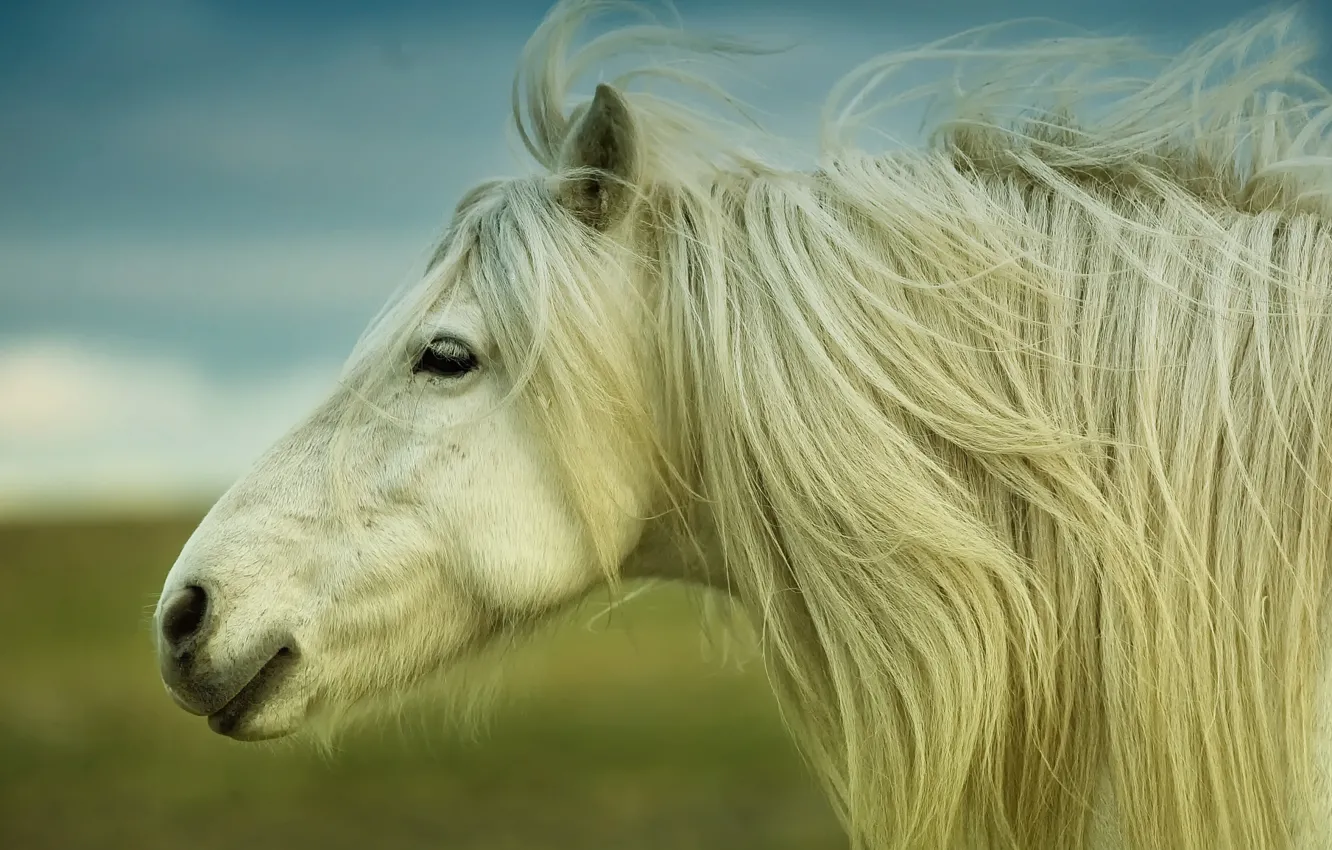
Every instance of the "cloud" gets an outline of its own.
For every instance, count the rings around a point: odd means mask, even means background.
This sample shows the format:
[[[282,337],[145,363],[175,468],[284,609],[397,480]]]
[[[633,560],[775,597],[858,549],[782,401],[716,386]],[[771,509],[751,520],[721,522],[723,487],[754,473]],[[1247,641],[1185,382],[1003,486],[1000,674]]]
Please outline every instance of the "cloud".
[[[359,332],[395,287],[416,272],[459,194],[478,179],[530,168],[507,131],[510,77],[523,42],[549,3],[531,0],[465,6],[422,0],[390,0],[384,4],[223,4],[206,0],[75,1],[0,5],[0,249],[0,510],[94,497],[110,501],[213,492],[241,472],[256,454],[323,394]],[[679,0],[685,22],[775,42],[798,41],[790,55],[743,62],[726,81],[767,114],[771,126],[809,145],[822,95],[838,76],[876,53],[1000,18],[1042,14],[1102,29],[1156,33],[1176,40],[1254,8],[1250,0],[1170,4],[1141,0],[1106,5],[1058,0],[1014,0],[998,11],[981,0],[945,0],[912,6],[829,0],[815,7],[795,0]]]
[[[151,235],[87,238],[73,245],[59,236],[9,241],[0,237],[0,272],[18,284],[7,298],[25,302],[54,301],[68,303],[111,295],[126,302],[166,309],[195,306],[243,308],[252,312],[354,309],[368,317],[404,279],[420,272],[434,236],[424,228],[400,234],[356,233],[316,236],[259,235],[230,237],[155,238]]]
[[[23,90],[0,88],[0,131],[12,126],[15,145],[0,164],[0,298],[7,307],[0,316],[0,511],[40,510],[73,502],[119,504],[208,497],[242,472],[258,453],[321,398],[361,329],[396,287],[417,271],[458,195],[479,178],[528,168],[507,130],[510,74],[530,25],[509,26],[500,17],[463,26],[444,20],[416,27],[409,16],[366,28],[328,27],[295,35],[223,17],[204,3],[136,0],[113,15],[92,6],[50,25],[62,36]],[[759,87],[791,104],[803,92],[809,107],[846,58],[818,50],[773,76],[762,76]]]
[[[112,32],[101,30],[107,14],[92,7],[49,25],[62,36],[42,66],[60,66],[61,50],[79,73],[33,73],[31,86],[0,98],[0,134],[14,142],[0,166],[0,295],[0,334],[95,335],[144,340],[210,370],[245,371],[315,353],[340,356],[388,294],[419,267],[458,196],[480,178],[530,168],[507,132],[510,75],[529,25],[513,26],[498,17],[462,23],[390,15],[372,27],[316,29],[299,37],[268,24],[225,18],[204,3],[133,0]],[[873,52],[869,35],[849,50],[842,32],[800,31],[811,44],[842,41],[843,50],[809,49],[746,72],[785,111],[811,116],[818,92],[853,56]],[[794,30],[786,21],[757,30],[738,19],[721,25],[775,39]]]
[[[36,337],[0,345],[0,512],[11,513],[94,501],[130,506],[146,500],[195,500],[218,493],[275,440],[323,398],[335,383],[341,363],[314,361],[243,382],[207,374],[180,358],[134,351],[111,344],[53,337]]]

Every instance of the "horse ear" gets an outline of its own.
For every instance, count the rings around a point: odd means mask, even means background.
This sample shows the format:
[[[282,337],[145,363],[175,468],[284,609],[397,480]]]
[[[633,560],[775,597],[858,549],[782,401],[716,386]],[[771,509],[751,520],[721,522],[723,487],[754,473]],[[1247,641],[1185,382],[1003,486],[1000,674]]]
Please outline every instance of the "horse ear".
[[[559,201],[579,219],[596,230],[605,231],[617,224],[628,211],[634,193],[638,170],[638,141],[630,107],[622,95],[608,84],[598,84],[593,99],[565,141],[561,157],[561,171],[573,172],[565,177],[559,188]]]

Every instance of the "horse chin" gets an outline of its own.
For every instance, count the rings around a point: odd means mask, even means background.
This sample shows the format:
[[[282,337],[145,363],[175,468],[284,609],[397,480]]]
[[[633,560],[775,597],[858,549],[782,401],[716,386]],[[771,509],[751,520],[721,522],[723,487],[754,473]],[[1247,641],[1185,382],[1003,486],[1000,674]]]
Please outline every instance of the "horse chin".
[[[271,725],[251,720],[242,720],[237,723],[227,726],[224,732],[215,721],[217,714],[209,718],[209,726],[216,732],[236,741],[250,743],[274,740],[292,735],[299,730],[299,724]]]
[[[243,742],[253,742],[277,739],[294,734],[303,726],[308,712],[308,702],[300,697],[293,686],[290,666],[270,662],[254,679],[224,706],[208,716],[207,723],[212,732]]]
[[[229,705],[208,717],[208,726],[214,732],[237,741],[246,742],[266,741],[293,735],[303,726],[305,713],[301,705],[279,700],[272,700],[261,704],[240,706],[234,708]]]

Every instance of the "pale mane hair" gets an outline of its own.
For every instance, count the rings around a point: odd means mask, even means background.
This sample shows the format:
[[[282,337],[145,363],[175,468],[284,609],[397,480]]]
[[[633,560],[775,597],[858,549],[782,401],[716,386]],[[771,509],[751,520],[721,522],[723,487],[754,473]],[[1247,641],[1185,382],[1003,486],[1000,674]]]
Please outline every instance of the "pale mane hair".
[[[514,117],[524,144],[546,174],[485,184],[462,202],[421,304],[465,276],[476,290],[526,404],[542,419],[591,530],[618,507],[601,482],[609,429],[653,450],[667,517],[687,542],[707,530],[716,568],[753,616],[782,706],[856,845],[875,848],[1076,847],[1110,798],[1125,846],[1179,850],[1288,847],[1312,796],[1311,736],[1332,519],[1332,456],[1321,423],[1332,411],[1332,133],[1332,97],[1304,72],[1314,49],[1297,13],[1281,12],[1218,32],[1163,60],[1130,40],[1087,37],[992,47],[952,40],[876,59],[839,83],[828,103],[817,170],[796,169],[739,142],[744,123],[633,86],[645,76],[690,82],[677,66],[655,63],[613,80],[631,106],[641,158],[628,222],[610,234],[580,225],[555,200],[566,138],[579,109],[568,90],[586,71],[644,48],[701,56],[745,52],[743,45],[666,26],[624,27],[574,50],[576,31],[607,3],[562,2],[530,40],[515,81]],[[922,146],[867,153],[851,139],[873,115],[878,84],[910,63],[938,59],[979,64],[980,73],[947,78],[932,90],[950,107]]]

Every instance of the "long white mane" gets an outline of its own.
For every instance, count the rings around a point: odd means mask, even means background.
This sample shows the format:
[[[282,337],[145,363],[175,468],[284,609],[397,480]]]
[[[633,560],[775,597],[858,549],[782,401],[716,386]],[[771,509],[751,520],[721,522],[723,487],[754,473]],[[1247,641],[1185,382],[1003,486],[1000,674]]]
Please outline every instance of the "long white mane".
[[[1309,755],[1332,527],[1332,453],[1321,425],[1332,413],[1332,97],[1302,72],[1314,50],[1296,14],[1280,13],[1217,33],[1165,60],[1124,39],[1076,38],[989,49],[961,39],[884,57],[857,70],[834,90],[825,114],[819,169],[805,173],[756,154],[762,132],[725,119],[634,88],[643,76],[701,82],[659,61],[611,82],[626,90],[644,158],[630,233],[619,241],[573,226],[536,178],[486,184],[465,201],[436,262],[437,288],[468,275],[557,450],[590,529],[616,505],[598,484],[600,426],[615,422],[649,446],[681,540],[715,540],[715,565],[753,615],[784,706],[856,843],[876,848],[1072,847],[1116,817],[1125,847],[1186,849],[1287,847],[1305,823],[1314,777]],[[741,45],[668,27],[625,27],[574,51],[574,34],[604,4],[565,2],[531,38],[515,83],[515,120],[529,152],[553,173],[577,109],[569,87],[600,63],[645,49],[703,56],[745,52]],[[941,59],[967,65],[928,94],[949,107],[923,149],[867,152],[852,141],[884,103],[874,92],[909,63]]]

